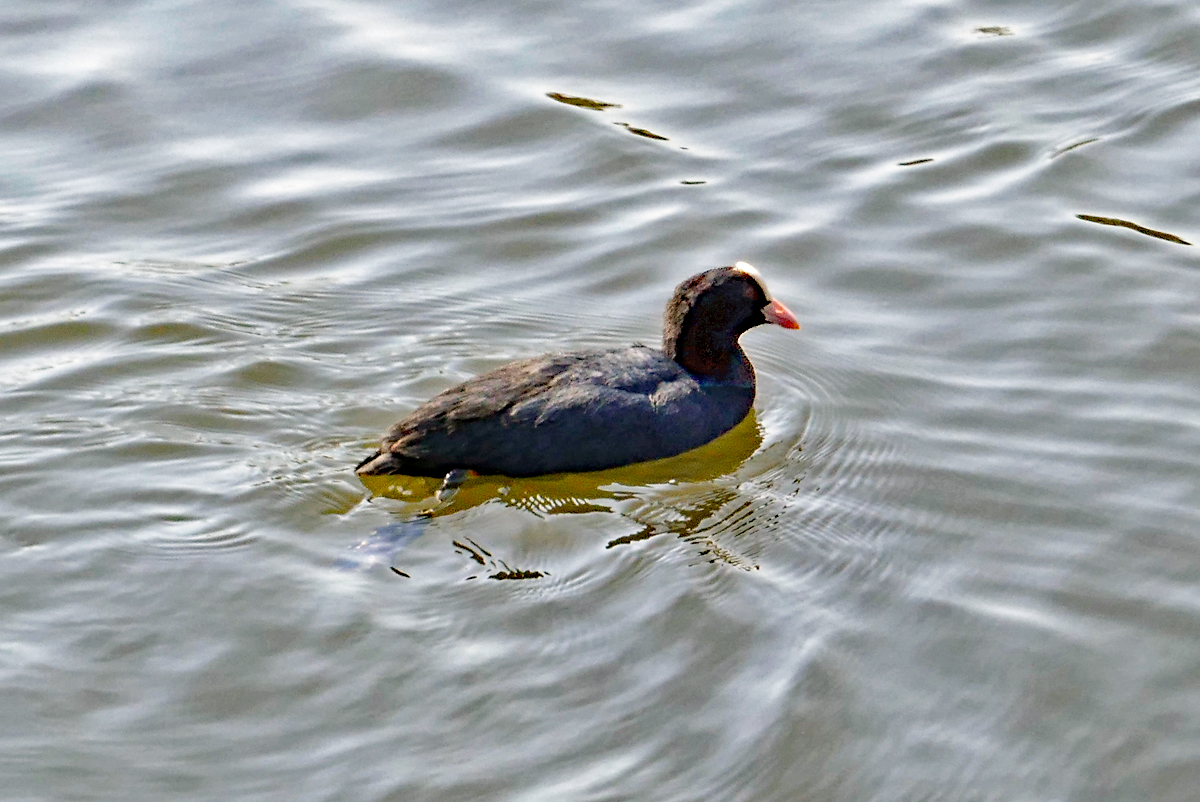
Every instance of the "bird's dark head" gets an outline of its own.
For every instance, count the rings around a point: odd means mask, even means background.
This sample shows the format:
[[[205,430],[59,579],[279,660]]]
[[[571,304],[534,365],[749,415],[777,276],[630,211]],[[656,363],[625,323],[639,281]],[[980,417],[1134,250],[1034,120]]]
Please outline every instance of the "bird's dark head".
[[[737,380],[735,363],[746,362],[736,342],[741,334],[753,327],[769,323],[792,329],[800,328],[796,318],[782,303],[772,298],[759,271],[745,262],[738,262],[734,266],[717,268],[692,276],[678,286],[664,313],[663,349],[665,354],[696,375],[721,380]]]

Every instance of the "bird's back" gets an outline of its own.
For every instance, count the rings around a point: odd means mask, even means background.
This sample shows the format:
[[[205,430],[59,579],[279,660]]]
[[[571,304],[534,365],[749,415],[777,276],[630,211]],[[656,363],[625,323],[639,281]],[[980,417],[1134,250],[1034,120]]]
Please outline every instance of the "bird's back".
[[[741,421],[753,404],[754,385],[703,383],[656,349],[638,346],[614,350],[557,354],[511,363],[441,393],[396,424],[385,436],[380,451],[360,465],[358,473],[442,476],[452,469],[466,468],[485,474],[520,476],[597,470],[676,455],[709,442]]]

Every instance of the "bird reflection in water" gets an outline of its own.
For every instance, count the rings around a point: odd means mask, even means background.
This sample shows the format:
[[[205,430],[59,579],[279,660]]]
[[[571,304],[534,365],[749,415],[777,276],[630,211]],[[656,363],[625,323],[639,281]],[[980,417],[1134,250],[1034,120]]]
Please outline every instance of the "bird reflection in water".
[[[454,515],[484,504],[501,504],[539,516],[604,512],[621,514],[642,527],[636,532],[608,541],[606,549],[626,546],[668,533],[697,546],[697,557],[706,562],[722,561],[749,571],[753,564],[717,544],[711,535],[721,524],[704,525],[740,498],[736,487],[715,481],[734,473],[762,444],[762,433],[752,410],[738,426],[708,444],[673,457],[601,471],[516,479],[494,476],[472,477],[454,492],[438,499],[439,481],[428,477],[386,476],[360,476],[373,497],[399,501],[398,520],[379,529],[351,550],[351,555],[339,562],[339,567],[362,570],[384,564],[401,577],[409,576],[393,564],[405,545],[421,535],[433,519]],[[489,571],[484,576],[498,580],[538,579],[549,573],[512,567],[472,539],[461,536],[451,541],[456,552]]]

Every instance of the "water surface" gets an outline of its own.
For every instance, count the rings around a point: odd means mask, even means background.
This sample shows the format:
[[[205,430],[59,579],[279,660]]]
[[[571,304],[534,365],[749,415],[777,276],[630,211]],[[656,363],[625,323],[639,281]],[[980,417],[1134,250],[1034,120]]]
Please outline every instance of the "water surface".
[[[13,2],[0,11],[0,415],[0,611],[0,786],[15,799],[746,800],[1192,800],[1200,783],[1200,491],[1200,275],[1195,248],[1145,231],[1197,242],[1200,15],[1187,3],[1054,2],[477,4],[324,0]],[[627,474],[478,484],[415,532],[407,529],[415,499],[364,487],[351,472],[379,432],[426,397],[490,367],[550,350],[658,342],[661,306],[683,277],[742,258],[756,265],[805,326],[800,332],[757,329],[743,339],[761,377],[755,419],[691,463]],[[391,532],[397,549],[366,570],[344,570],[352,545]]]

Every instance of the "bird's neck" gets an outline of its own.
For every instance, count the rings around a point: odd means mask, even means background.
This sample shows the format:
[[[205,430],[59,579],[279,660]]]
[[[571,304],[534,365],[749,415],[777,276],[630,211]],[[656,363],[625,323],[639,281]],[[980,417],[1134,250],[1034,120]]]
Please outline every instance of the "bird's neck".
[[[754,386],[755,380],[753,367],[739,345],[735,336],[723,331],[710,331],[703,333],[685,330],[676,339],[664,338],[664,352],[689,372],[704,381]]]

